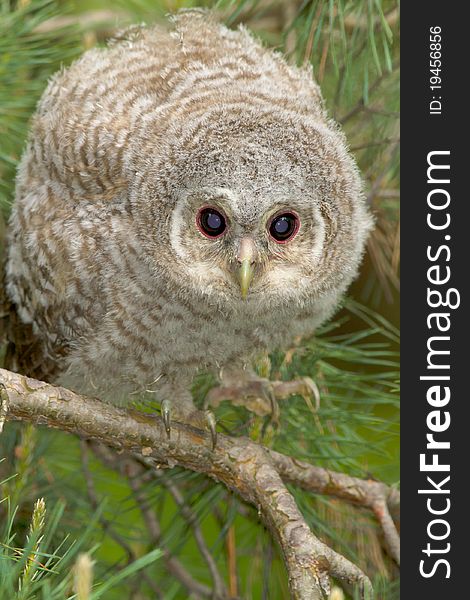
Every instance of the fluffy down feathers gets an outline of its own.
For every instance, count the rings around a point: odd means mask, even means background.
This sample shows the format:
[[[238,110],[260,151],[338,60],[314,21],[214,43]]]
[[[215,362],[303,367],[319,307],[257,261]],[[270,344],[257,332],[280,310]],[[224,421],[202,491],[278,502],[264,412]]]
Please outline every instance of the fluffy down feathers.
[[[309,69],[296,69],[259,43],[243,27],[234,32],[217,23],[209,14],[189,10],[174,17],[168,30],[160,27],[130,29],[104,49],[94,49],[52,79],[40,101],[18,174],[15,202],[11,218],[6,271],[6,288],[10,311],[8,366],[117,401],[132,391],[151,388],[160,396],[186,394],[195,371],[248,362],[254,353],[289,344],[295,335],[311,333],[332,311],[356,274],[371,221],[365,204],[359,174],[338,126],[326,117],[319,89]],[[247,236],[256,249],[255,275],[246,300],[242,300],[235,273],[237,248]],[[200,206],[217,206],[227,218],[228,230],[219,240],[205,238],[194,224]],[[294,210],[302,222],[297,235],[287,244],[278,244],[269,237],[268,223],[281,210]]]

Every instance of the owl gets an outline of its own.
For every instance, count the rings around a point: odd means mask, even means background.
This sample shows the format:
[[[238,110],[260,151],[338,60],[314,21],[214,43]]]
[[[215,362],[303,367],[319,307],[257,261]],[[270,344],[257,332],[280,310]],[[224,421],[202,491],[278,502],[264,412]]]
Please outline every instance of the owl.
[[[246,386],[259,382],[248,367],[256,354],[290,346],[297,336],[311,334],[333,311],[357,272],[372,219],[365,202],[360,175],[340,129],[327,115],[310,67],[296,68],[260,43],[243,27],[230,31],[207,12],[194,10],[177,13],[166,26],[134,27],[119,35],[105,48],[94,48],[52,78],[38,105],[17,177],[16,196],[10,220],[4,285],[9,305],[7,368],[122,404],[147,389],[160,401],[168,433],[171,419],[197,419],[189,387],[198,371],[217,373],[227,385]]]

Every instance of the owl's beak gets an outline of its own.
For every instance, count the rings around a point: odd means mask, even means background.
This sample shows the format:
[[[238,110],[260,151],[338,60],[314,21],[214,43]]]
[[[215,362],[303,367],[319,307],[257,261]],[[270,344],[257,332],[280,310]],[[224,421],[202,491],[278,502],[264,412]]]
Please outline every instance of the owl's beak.
[[[242,298],[246,299],[250,285],[252,281],[254,272],[253,265],[258,257],[258,253],[254,241],[251,237],[243,237],[240,242],[237,254],[237,260],[240,265],[238,271],[238,276]]]

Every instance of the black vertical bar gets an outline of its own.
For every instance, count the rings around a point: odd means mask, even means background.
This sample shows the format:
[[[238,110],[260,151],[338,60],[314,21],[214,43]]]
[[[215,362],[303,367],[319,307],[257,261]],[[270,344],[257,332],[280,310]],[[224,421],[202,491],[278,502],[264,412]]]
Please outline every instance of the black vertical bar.
[[[402,3],[401,28],[401,61],[402,169],[401,173],[402,271],[401,323],[402,327],[402,443],[401,448],[402,480],[402,575],[401,598],[406,599],[444,600],[461,597],[470,598],[470,567],[468,563],[470,528],[470,424],[469,419],[470,353],[468,301],[470,270],[470,200],[466,182],[470,169],[468,113],[468,45],[470,38],[469,22],[461,11],[466,3],[426,1]],[[430,354],[430,349],[446,351],[451,354]],[[433,168],[427,173],[430,163],[451,168]],[[435,471],[429,470],[434,460],[437,466]],[[420,454],[425,456],[420,469]]]

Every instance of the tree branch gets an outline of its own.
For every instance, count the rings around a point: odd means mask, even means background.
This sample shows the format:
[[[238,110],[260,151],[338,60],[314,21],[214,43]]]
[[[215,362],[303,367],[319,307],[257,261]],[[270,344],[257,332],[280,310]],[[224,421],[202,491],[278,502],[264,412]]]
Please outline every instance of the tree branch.
[[[270,454],[279,473],[284,481],[295,485],[305,490],[320,494],[332,496],[370,509],[375,512],[378,505],[385,504],[392,515],[395,522],[399,523],[400,492],[396,489],[376,480],[366,480],[350,476],[346,474],[327,470],[279,453],[271,450]]]
[[[0,369],[0,399],[0,413],[7,411],[6,420],[20,420],[63,430],[107,445],[134,455],[154,467],[179,465],[185,468],[205,474],[224,484],[257,508],[260,515],[281,548],[287,567],[292,598],[296,600],[321,600],[328,591],[328,575],[357,586],[363,598],[372,598],[372,589],[369,579],[359,568],[321,542],[309,528],[282,479],[318,493],[327,493],[371,508],[377,513],[379,497],[381,509],[396,496],[385,486],[377,482],[365,481],[311,466],[267,449],[246,438],[236,438],[220,435],[215,450],[211,449],[210,435],[188,425],[173,423],[169,440],[162,419],[133,410],[124,410],[92,398],[87,398],[68,390]],[[393,522],[391,518],[386,522],[387,530]]]

